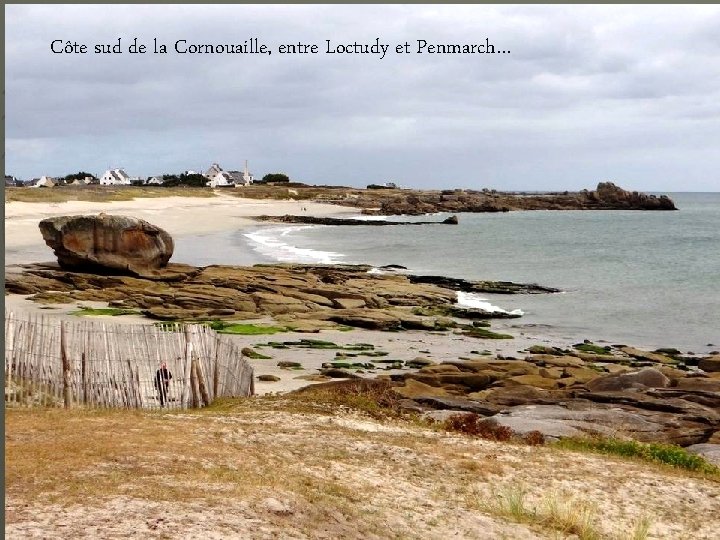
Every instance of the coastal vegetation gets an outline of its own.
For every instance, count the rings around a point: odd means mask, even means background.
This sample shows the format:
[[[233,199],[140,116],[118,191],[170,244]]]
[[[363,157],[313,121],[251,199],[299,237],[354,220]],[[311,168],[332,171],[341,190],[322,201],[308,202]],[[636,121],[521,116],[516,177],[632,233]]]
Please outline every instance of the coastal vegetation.
[[[187,187],[204,188],[209,179],[202,174],[192,173],[191,174],[183,173],[179,175],[163,175],[163,182],[160,186],[166,189],[180,186]]]
[[[281,173],[271,173],[264,175],[260,181],[260,183],[268,184],[275,183],[289,183],[290,179],[287,174]]]
[[[140,198],[154,198],[174,196],[181,197],[216,197],[215,191],[204,188],[178,187],[167,188],[160,186],[109,186],[90,185],[86,186],[64,186],[57,188],[25,188],[5,187],[5,202],[58,203],[70,201],[107,202],[118,201],[128,201]]]
[[[709,463],[704,459],[696,454],[691,453],[679,446],[659,443],[643,443],[633,440],[626,440],[607,438],[564,438],[554,443],[555,447],[574,451],[593,452],[652,462],[697,472],[720,478],[720,468]]]

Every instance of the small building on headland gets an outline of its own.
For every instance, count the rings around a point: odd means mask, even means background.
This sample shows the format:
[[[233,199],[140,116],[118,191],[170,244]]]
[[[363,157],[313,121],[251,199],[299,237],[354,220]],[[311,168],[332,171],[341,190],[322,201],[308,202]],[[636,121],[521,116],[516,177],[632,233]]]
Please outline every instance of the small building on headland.
[[[156,175],[148,178],[146,182],[147,185],[161,185],[165,182],[164,181],[163,175]]]
[[[31,185],[34,187],[53,187],[57,184],[57,180],[51,177],[47,176],[43,176]]]
[[[83,186],[90,185],[94,183],[95,183],[95,179],[92,177],[86,177],[83,179],[76,179],[69,184],[70,185],[79,186]]]
[[[99,181],[101,185],[131,185],[133,179],[122,169],[112,169],[108,170],[101,176]]]
[[[24,183],[19,179],[11,175],[5,175],[5,186],[8,187],[20,187],[24,186]]]
[[[382,184],[371,184],[367,186],[367,189],[397,189],[397,184],[394,182],[386,182]]]

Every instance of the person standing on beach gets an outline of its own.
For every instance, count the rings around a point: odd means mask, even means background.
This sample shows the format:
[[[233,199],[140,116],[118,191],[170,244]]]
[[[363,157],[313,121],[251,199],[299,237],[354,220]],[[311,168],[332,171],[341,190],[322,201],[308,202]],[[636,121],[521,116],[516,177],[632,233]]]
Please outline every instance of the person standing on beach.
[[[167,397],[168,393],[170,380],[172,379],[172,373],[167,369],[167,365],[164,361],[157,370],[154,383],[159,395],[160,404],[161,408],[164,407],[167,401]]]

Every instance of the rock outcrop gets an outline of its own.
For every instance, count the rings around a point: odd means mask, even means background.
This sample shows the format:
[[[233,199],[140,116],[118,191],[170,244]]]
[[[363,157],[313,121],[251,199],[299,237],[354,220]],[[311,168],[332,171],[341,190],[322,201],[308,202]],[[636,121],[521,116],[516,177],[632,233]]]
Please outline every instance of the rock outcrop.
[[[587,199],[593,203],[597,203],[600,208],[623,209],[648,210],[676,210],[676,207],[670,198],[664,195],[657,197],[653,195],[648,195],[636,192],[630,192],[623,189],[610,182],[599,183],[595,191],[587,194]]]
[[[519,436],[536,430],[550,438],[593,435],[612,437],[627,437],[646,442],[664,442],[685,446],[720,442],[720,379],[688,369],[679,358],[675,367],[668,367],[664,360],[638,370],[646,361],[635,358],[641,351],[632,348],[632,356],[618,347],[605,357],[606,363],[590,361],[583,365],[583,361],[572,352],[557,355],[531,354],[524,360],[501,360],[488,358],[448,362],[422,367],[419,371],[392,374],[391,379],[396,383],[395,392],[404,398],[403,407],[420,412],[431,410],[456,411],[460,414],[472,412],[486,417],[495,424],[509,428]]]
[[[264,222],[293,223],[338,226],[388,226],[411,225],[430,225],[443,224],[458,225],[458,220],[457,216],[451,216],[442,221],[398,221],[343,218],[321,217],[298,215],[268,216],[264,214],[253,219]]]
[[[172,238],[166,231],[143,220],[124,216],[101,214],[86,216],[66,216],[44,219],[39,224],[40,230],[47,245],[52,248],[62,268],[75,270],[104,271],[118,271],[141,275],[149,274],[166,266],[173,253],[174,245]]]
[[[479,213],[484,212],[503,212],[521,210],[676,210],[673,200],[664,195],[659,197],[625,190],[610,182],[600,182],[594,191],[551,193],[507,193],[490,190],[477,191],[473,190],[421,191],[416,190],[358,191],[354,197],[337,201],[338,204],[362,207],[365,214],[384,215],[420,215],[429,213],[446,212],[454,213],[463,212]]]
[[[407,275],[370,273],[367,265],[306,266],[298,265],[259,265],[252,267],[212,266],[199,268],[171,263],[150,275],[127,276],[125,271],[96,273],[68,272],[49,265],[27,265],[24,272],[9,274],[6,279],[6,292],[30,295],[37,301],[47,303],[96,300],[109,302],[113,306],[140,310],[146,316],[159,320],[228,319],[236,320],[272,316],[295,326],[324,328],[336,324],[379,330],[421,329],[426,330],[471,329],[473,325],[452,321],[449,317],[455,315],[471,318],[502,318],[507,314],[458,309],[456,305],[456,290],[431,283],[414,283]]]

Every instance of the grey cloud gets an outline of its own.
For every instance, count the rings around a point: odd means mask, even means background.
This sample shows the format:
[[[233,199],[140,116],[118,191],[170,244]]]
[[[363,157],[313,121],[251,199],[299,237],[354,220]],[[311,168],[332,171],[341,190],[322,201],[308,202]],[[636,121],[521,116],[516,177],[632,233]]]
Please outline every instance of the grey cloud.
[[[445,186],[486,182],[496,187],[566,189],[588,187],[612,172],[618,182],[640,190],[660,186],[705,189],[717,181],[718,95],[720,9],[715,6],[308,6],[14,6],[6,7],[6,155],[8,172],[25,177],[65,173],[122,162],[134,174],[146,175],[205,166],[215,160],[234,166],[249,158],[257,174],[279,169],[312,182],[363,184],[390,176],[404,185]],[[219,55],[71,56],[49,54],[51,39],[76,39],[88,44],[113,41],[120,35],[127,46],[134,36],[150,46],[154,36],[168,45],[181,38],[196,43],[235,43],[255,36],[271,46],[299,41],[344,43],[379,39],[392,45],[423,38],[434,44],[491,40],[512,54],[491,56],[391,55],[382,60],[371,56],[310,55],[272,56]]]

